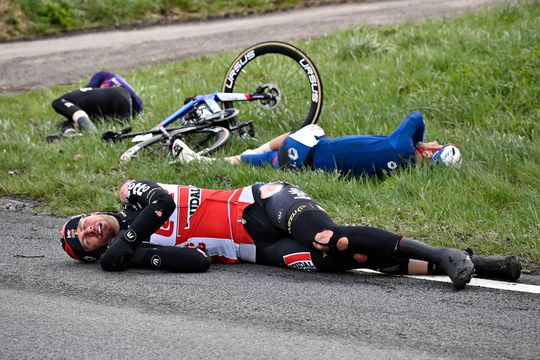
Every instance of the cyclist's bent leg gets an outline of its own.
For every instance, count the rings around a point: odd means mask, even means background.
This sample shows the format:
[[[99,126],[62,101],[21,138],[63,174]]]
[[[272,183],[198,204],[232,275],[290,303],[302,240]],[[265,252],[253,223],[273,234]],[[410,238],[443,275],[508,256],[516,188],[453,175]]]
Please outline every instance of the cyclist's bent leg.
[[[349,254],[325,254],[292,238],[283,238],[272,244],[264,246],[257,246],[256,263],[266,265],[310,271],[333,272],[339,272],[360,267]]]
[[[272,224],[307,246],[312,246],[321,240],[325,246],[342,251],[346,250],[349,246],[367,251],[368,250],[375,254],[381,253],[393,255],[397,244],[402,238],[398,235],[392,234],[382,230],[366,227],[349,227],[337,225],[333,221],[320,205],[301,189],[293,185],[282,182],[261,185],[254,188],[255,197],[261,205]]]
[[[474,266],[467,253],[458,249],[435,247],[416,240],[404,238],[399,235],[375,228],[360,226],[344,226],[336,225],[329,217],[325,218],[314,211],[308,211],[298,215],[292,226],[292,235],[296,238],[304,238],[304,241],[313,239],[316,245],[330,248],[330,252],[334,249],[341,251],[350,251],[354,253],[362,253],[371,256],[376,256],[389,259],[395,256],[405,258],[420,260],[434,264],[451,278],[454,288],[458,290],[463,288],[471,279],[474,271]]]
[[[316,209],[305,211],[302,209],[291,223],[291,233],[295,239],[300,239],[304,242],[308,241],[321,250],[326,250],[331,252],[348,250],[350,251],[364,253],[370,256],[393,257],[396,253],[396,249],[398,244],[401,239],[400,235],[394,234],[380,229],[364,226],[342,226],[335,223],[328,214],[321,210]]]
[[[425,123],[422,115],[418,112],[413,112],[407,115],[407,116],[400,124],[388,137],[392,138],[398,139],[404,137],[412,139],[414,144],[424,140],[425,130]]]
[[[84,98],[80,99],[82,108],[91,116],[109,117],[127,122],[130,121],[133,113],[132,100],[129,91],[121,87],[111,87],[107,88],[95,88],[85,91]]]
[[[52,106],[56,112],[62,115],[68,119],[68,123],[72,126],[76,125],[83,129],[95,132],[96,128],[89,118],[88,107],[89,100],[93,95],[91,89],[79,89],[66,94],[57,99],[52,102]],[[67,124],[62,124],[65,129],[68,127]]]
[[[55,111],[59,114],[63,116],[70,121],[74,122],[73,115],[78,111],[82,110],[77,104],[72,102],[65,98],[65,95],[61,97],[52,101],[52,106]]]
[[[399,235],[379,229],[365,226],[344,226],[338,225],[323,211],[321,207],[299,188],[286,183],[274,183],[261,185],[259,190],[264,210],[275,226],[286,231],[295,239],[307,246],[314,245],[320,250],[339,251],[347,251],[352,254],[357,253],[391,259],[393,256],[422,260],[434,263],[441,267],[451,279],[455,288],[460,290],[471,279],[474,267],[468,255],[463,251],[456,249],[435,247],[415,240],[405,238]]]
[[[403,258],[382,258],[374,256],[368,257],[366,261],[359,263],[348,253],[334,253],[330,254],[319,251],[300,243],[296,240],[291,238],[283,238],[270,245],[262,246],[257,247],[256,263],[266,265],[303,270],[314,270],[322,272],[338,272],[360,268],[376,270],[387,274],[398,275],[429,275],[433,273],[434,268],[434,264],[418,260]]]
[[[281,145],[290,133],[291,132],[287,132],[269,141],[254,149],[249,149],[244,151],[241,155],[248,155],[263,154],[274,150],[278,150]]]

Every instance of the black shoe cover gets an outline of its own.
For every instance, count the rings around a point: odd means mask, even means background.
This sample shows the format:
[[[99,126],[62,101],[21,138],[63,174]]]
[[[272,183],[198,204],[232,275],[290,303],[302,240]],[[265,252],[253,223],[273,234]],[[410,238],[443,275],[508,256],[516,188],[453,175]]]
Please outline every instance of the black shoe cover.
[[[438,264],[450,278],[455,289],[460,290],[464,288],[467,283],[469,283],[474,272],[474,265],[467,252],[456,249],[442,249],[441,252]]]

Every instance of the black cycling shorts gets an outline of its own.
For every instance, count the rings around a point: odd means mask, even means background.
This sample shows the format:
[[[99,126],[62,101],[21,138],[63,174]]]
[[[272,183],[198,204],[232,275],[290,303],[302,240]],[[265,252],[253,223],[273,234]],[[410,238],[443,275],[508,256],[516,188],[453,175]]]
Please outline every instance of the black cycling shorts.
[[[124,121],[128,121],[131,119],[133,112],[131,95],[128,90],[121,87],[111,87],[107,88],[82,88],[68,93],[53,101],[52,105],[56,112],[71,120],[74,113],[79,110],[85,111],[94,121],[96,116],[105,118],[110,117]]]

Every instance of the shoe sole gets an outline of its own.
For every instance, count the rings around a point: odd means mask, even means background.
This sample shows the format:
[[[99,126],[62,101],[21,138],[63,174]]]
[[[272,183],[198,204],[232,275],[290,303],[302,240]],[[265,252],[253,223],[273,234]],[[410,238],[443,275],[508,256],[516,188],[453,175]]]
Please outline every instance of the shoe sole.
[[[459,291],[464,288],[466,284],[470,282],[474,273],[474,265],[470,258],[469,254],[463,250],[463,252],[456,250],[448,250],[444,256],[447,257],[445,263],[449,266],[446,272],[450,278],[452,282],[454,289]],[[455,275],[451,276],[452,272],[453,273],[455,268],[456,272]]]
[[[459,271],[455,277],[451,279],[453,285],[455,289],[459,291],[465,287],[468,282],[469,284],[471,280],[474,272],[474,266],[468,266],[459,270]]]

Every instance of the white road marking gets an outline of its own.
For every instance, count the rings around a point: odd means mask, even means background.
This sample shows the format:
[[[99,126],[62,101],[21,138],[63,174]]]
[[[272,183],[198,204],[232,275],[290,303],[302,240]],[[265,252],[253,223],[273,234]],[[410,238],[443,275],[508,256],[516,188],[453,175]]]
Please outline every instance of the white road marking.
[[[536,294],[540,294],[540,286],[536,285],[516,283],[492,280],[476,278],[473,278],[467,286],[473,286],[496,289],[503,290],[523,292],[531,293]],[[405,277],[431,281],[444,282],[451,283],[451,280],[447,276],[443,276],[437,275],[438,276],[431,275],[427,276],[423,275],[400,275]],[[359,272],[372,273],[384,275],[395,276],[368,269],[356,269],[355,271]]]

